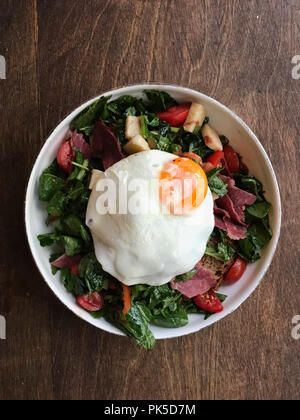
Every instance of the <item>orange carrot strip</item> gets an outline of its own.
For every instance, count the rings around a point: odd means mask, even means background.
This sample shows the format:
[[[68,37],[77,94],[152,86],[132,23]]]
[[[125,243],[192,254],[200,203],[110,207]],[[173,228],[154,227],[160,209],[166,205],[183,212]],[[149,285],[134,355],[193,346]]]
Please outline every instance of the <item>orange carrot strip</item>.
[[[122,283],[123,293],[123,297],[124,307],[122,313],[126,316],[130,310],[131,306],[131,291],[129,287],[123,284]]]

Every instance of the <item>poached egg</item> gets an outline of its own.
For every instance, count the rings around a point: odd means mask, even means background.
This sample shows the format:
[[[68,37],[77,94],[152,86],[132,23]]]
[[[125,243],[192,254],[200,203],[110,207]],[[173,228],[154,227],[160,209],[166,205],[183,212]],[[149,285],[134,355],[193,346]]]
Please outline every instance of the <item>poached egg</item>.
[[[127,286],[142,284],[157,286],[169,283],[175,276],[190,272],[201,259],[205,252],[207,243],[214,228],[213,199],[207,184],[207,178],[201,167],[195,162],[186,158],[177,158],[171,154],[156,149],[129,156],[115,164],[104,172],[99,172],[99,176],[92,189],[86,215],[86,223],[92,233],[96,256],[104,270]]]

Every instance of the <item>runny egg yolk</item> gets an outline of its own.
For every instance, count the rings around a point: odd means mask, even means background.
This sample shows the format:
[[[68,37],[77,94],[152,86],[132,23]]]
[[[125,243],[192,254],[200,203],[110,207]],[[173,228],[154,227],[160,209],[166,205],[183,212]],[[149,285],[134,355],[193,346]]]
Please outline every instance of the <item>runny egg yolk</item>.
[[[175,215],[184,215],[189,213],[198,208],[205,199],[208,189],[208,183],[206,175],[200,165],[193,161],[187,158],[179,158],[167,163],[166,163],[160,174],[159,183],[159,189],[160,199],[164,205],[166,205],[171,213]]]

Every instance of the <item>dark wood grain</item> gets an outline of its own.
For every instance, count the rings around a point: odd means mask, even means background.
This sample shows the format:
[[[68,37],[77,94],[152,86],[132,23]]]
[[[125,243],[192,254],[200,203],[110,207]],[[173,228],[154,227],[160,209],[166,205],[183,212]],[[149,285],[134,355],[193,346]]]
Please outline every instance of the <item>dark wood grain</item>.
[[[300,342],[291,339],[292,317],[300,312],[299,281],[299,184],[300,80],[292,80],[291,58],[300,53],[300,0],[75,0],[1,0],[0,5],[0,53],[7,59],[7,80],[0,80],[0,110],[1,114],[0,169],[1,200],[0,213],[0,313],[7,318],[7,341],[0,341],[0,399],[300,399]],[[36,156],[50,131],[77,105],[106,89],[127,84],[148,81],[167,82],[188,86],[212,96],[232,109],[256,132],[270,156],[279,180],[283,205],[283,224],[280,244],[272,265],[260,287],[242,307],[223,321],[197,334],[168,341],[159,341],[152,352],[146,352],[128,340],[99,331],[76,318],[50,293],[34,265],[27,247],[23,223],[23,204],[27,179]]]

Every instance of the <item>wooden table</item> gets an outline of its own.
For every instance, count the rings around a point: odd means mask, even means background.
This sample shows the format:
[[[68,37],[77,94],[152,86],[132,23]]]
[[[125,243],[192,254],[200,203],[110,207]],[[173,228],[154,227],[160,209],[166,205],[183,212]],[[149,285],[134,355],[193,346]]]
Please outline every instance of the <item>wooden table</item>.
[[[299,160],[300,104],[300,81],[292,78],[292,57],[300,53],[300,0],[6,0],[0,0],[0,55],[5,57],[7,65],[7,80],[0,80],[0,109],[1,113],[0,168],[1,199],[0,214],[0,313],[7,319],[7,341],[0,340],[0,399],[298,399],[300,395],[300,342],[292,338],[292,318],[300,312],[299,279],[299,180],[297,164]],[[280,183],[283,206],[283,221],[281,241],[272,265],[261,286],[239,310],[214,326],[194,335],[158,343],[152,352],[147,352],[128,340],[99,331],[77,318],[52,295],[35,266],[28,249],[23,220],[25,187],[35,158],[48,135],[67,114],[85,100],[113,87],[146,81],[168,82],[194,88],[215,98],[230,107],[256,132],[272,161]]]

